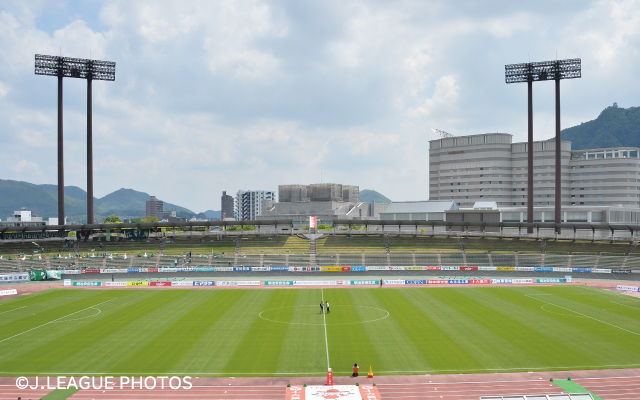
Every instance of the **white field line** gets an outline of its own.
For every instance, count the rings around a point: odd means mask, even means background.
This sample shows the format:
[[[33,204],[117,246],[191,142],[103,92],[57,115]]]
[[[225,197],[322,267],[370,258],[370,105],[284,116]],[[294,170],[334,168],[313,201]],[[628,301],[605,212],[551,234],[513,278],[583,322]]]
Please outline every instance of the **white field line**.
[[[538,299],[532,296],[528,295],[525,294],[525,296],[541,302],[542,302],[561,308],[579,315],[602,323],[619,329],[633,334],[639,336],[640,336],[640,333],[634,332],[618,326],[612,324],[598,319],[581,313],[575,311],[552,303],[548,302],[544,300]]]
[[[381,370],[376,372],[379,374],[405,374],[428,373],[468,373],[481,372],[520,371],[524,372],[537,370],[550,371],[570,371],[597,367],[592,365],[587,366],[562,366],[507,368],[468,369],[434,370],[403,370],[393,371]],[[327,373],[323,372],[303,371],[305,372],[263,372],[241,373],[237,372],[231,373],[179,372],[171,372],[170,375],[183,376],[189,376],[196,378],[206,376],[228,376],[232,375],[237,376],[243,376],[262,377],[257,374],[264,374],[264,377],[279,375],[310,376],[322,376]],[[141,372],[102,372],[98,373],[82,372],[32,372],[0,371],[0,376],[14,375],[29,376],[51,376],[55,375],[74,376],[92,375],[115,376],[140,376]],[[597,368],[621,368],[640,367],[640,364],[615,364],[611,365],[598,365]],[[334,374],[349,374],[353,371],[334,371]]]
[[[2,314],[18,310],[19,309],[24,308],[27,306],[23,306],[15,309],[2,312],[0,312],[0,314]]]
[[[327,357],[327,361],[328,369],[330,368],[329,358],[328,341],[327,337],[326,318],[326,309],[324,313],[323,311],[323,319],[324,325],[325,341]],[[322,301],[324,304],[323,290],[321,287],[321,295]]]
[[[610,302],[612,302],[612,303],[627,307],[636,309],[636,310],[640,309],[640,307],[636,307],[631,305],[621,303],[614,301],[611,300]]]
[[[54,320],[41,325],[30,329],[23,332],[7,338],[0,340],[0,343],[16,337],[34,330],[55,322],[62,319],[67,317],[95,307],[97,306],[113,300],[117,298],[113,298],[97,304],[86,308],[75,312],[65,316],[58,318]]]

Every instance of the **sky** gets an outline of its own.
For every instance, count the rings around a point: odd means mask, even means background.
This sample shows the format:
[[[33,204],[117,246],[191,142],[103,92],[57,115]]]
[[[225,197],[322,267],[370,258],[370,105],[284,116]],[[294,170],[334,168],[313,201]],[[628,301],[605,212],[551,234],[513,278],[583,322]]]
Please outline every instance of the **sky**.
[[[430,126],[458,136],[494,132],[513,134],[514,142],[527,140],[527,84],[505,84],[504,64],[572,58],[582,58],[582,77],[561,82],[562,129],[595,119],[603,109],[616,102],[621,107],[639,106],[640,1],[434,1],[430,0],[382,1],[263,1],[259,0],[215,1],[96,1],[0,0],[0,156],[3,166],[0,179],[57,184],[57,78],[34,74],[34,54],[43,54],[116,61],[116,81],[93,81],[94,195],[99,198],[123,187],[138,190],[198,212],[220,209],[221,191],[233,194],[238,190],[276,190],[280,184],[342,183],[376,190],[395,201],[428,200],[428,141],[437,139]],[[86,188],[86,80],[66,78],[64,84],[65,185]],[[533,87],[534,140],[554,137],[554,82],[538,82]]]

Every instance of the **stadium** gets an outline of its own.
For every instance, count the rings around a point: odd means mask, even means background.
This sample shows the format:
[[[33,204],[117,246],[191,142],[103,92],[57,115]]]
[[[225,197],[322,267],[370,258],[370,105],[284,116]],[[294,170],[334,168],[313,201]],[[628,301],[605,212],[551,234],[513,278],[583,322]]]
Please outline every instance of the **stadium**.
[[[230,230],[235,223],[212,222],[207,226],[154,224],[66,227],[77,235],[48,238],[28,227],[5,235],[0,246],[0,266],[5,294],[0,302],[0,372],[3,398],[117,399],[136,398],[287,399],[304,398],[437,399],[635,399],[640,379],[640,299],[637,280],[640,264],[635,241],[617,240],[556,239],[552,234],[505,234],[500,237],[445,228],[437,229],[365,228],[352,221],[342,229],[292,234],[285,221],[263,225],[254,220],[254,230]],[[25,390],[15,387],[20,378],[29,384]],[[352,377],[354,364],[359,366],[359,377]]]

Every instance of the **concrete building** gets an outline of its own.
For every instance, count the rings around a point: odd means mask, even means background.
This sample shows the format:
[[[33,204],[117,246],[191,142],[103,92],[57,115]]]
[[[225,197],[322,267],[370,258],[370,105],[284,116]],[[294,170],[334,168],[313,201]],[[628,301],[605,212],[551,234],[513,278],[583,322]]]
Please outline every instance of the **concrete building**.
[[[452,200],[445,200],[437,201],[420,201],[392,202],[384,213],[380,213],[380,220],[385,221],[446,221],[446,212],[458,210],[456,203]]]
[[[6,222],[0,222],[0,227],[13,227],[36,226],[46,226],[48,222],[41,220],[43,219],[35,214],[32,215],[32,212],[23,207],[22,207],[20,211],[14,211],[12,216],[7,218]]]
[[[495,201],[498,208],[527,206],[527,143],[512,143],[512,135],[496,133],[446,138],[430,141],[430,200],[454,200],[459,207],[472,207],[477,201]],[[571,141],[562,141],[561,156],[562,206],[624,206],[632,208],[640,207],[640,149],[627,147],[571,151]],[[534,207],[555,207],[555,141],[534,141]]]
[[[263,213],[259,220],[292,219],[294,223],[294,227],[299,229],[308,225],[310,216],[317,216],[317,225],[324,224],[332,224],[335,219],[378,219],[381,212],[385,211],[389,205],[383,204],[359,202],[359,187],[355,186],[328,183],[324,184],[300,185],[279,185],[279,202],[271,201],[265,201],[263,205]]]
[[[146,217],[157,217],[158,219],[162,219],[164,212],[164,202],[156,199],[156,196],[151,196],[149,201],[146,202]]]
[[[231,196],[226,194],[226,191],[223,190],[221,198],[221,220],[230,219],[234,219],[234,198]]]
[[[236,216],[238,221],[255,220],[263,213],[263,201],[275,201],[275,193],[271,191],[265,191],[261,190],[253,191],[248,191],[238,190],[236,197]]]
[[[177,215],[176,211],[168,211],[170,212],[165,212],[160,219],[163,222],[187,222],[186,218],[177,217]]]

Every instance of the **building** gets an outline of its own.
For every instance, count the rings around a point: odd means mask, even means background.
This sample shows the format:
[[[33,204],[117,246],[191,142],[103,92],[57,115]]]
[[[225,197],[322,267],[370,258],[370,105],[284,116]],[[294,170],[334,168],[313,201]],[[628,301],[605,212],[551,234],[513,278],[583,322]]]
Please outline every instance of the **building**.
[[[221,200],[221,220],[230,219],[234,219],[234,198],[231,196],[226,194],[226,191],[223,190]]]
[[[5,222],[0,222],[0,226],[5,227],[14,227],[37,226],[46,226],[47,222],[42,220],[42,218],[31,212],[22,207],[20,211],[14,211],[12,216],[8,218]]]
[[[159,219],[163,218],[164,212],[164,202],[156,199],[156,196],[151,196],[149,201],[146,202],[146,217],[155,217]]]
[[[359,219],[363,220],[379,218],[380,213],[385,211],[389,205],[383,204],[359,202],[359,186],[354,186],[329,183],[301,185],[279,185],[279,202],[271,201],[265,201],[263,205],[263,213],[259,220],[292,219],[294,227],[299,229],[308,225],[310,216],[317,216],[317,225],[324,224],[332,224],[335,219]]]
[[[420,201],[392,202],[385,212],[380,213],[380,220],[385,221],[446,221],[446,212],[458,210],[458,208],[453,200],[445,200],[437,201]]]
[[[262,215],[263,209],[263,201],[275,201],[275,192],[271,191],[264,191],[260,190],[254,191],[250,191],[238,190],[236,197],[236,214],[237,220],[243,221],[252,220],[256,220],[258,216]]]
[[[429,190],[431,200],[452,200],[460,207],[472,207],[476,202],[495,201],[498,208],[527,206],[527,143],[512,143],[512,135],[496,133],[457,137],[449,137],[430,141]],[[561,168],[562,206],[623,206],[634,208],[640,207],[639,177],[640,173],[640,149],[627,147],[571,151],[571,141],[561,141]],[[534,144],[534,207],[555,207],[555,141],[538,141]]]
[[[186,218],[177,217],[177,215],[176,211],[168,211],[170,212],[165,212],[160,219],[161,222],[187,222]]]

